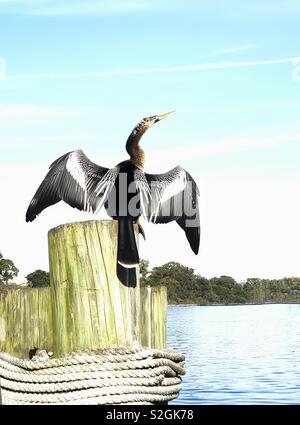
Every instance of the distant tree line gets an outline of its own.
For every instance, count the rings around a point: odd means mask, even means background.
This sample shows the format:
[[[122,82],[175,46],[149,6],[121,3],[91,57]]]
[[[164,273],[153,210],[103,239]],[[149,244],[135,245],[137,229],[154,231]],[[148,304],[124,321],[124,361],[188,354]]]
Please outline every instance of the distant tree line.
[[[209,279],[196,274],[194,270],[176,262],[170,262],[149,270],[149,262],[145,260],[141,260],[140,265],[140,278],[141,286],[158,286],[163,285],[167,287],[169,304],[197,304],[201,305],[230,304],[261,303],[300,303],[300,277],[292,277],[280,279],[271,279],[249,278],[244,282],[240,283],[236,282],[234,278],[227,276],[214,277]],[[19,271],[11,259],[4,258],[0,251],[0,284],[8,284],[13,278],[17,276]],[[36,270],[26,276],[28,286],[33,287],[39,287],[48,286],[50,281],[49,272],[41,270]]]
[[[300,303],[300,277],[294,277],[279,279],[271,279],[249,278],[244,282],[240,283],[236,282],[231,276],[225,276],[215,277],[208,279],[197,274],[192,269],[175,262],[170,262],[161,266],[155,267],[149,272],[149,262],[142,259],[140,270],[142,286],[155,286],[164,285],[167,287],[169,304],[197,304],[201,305],[230,304],[261,303]]]
[[[17,276],[19,271],[11,259],[4,258],[0,251],[0,284],[5,284],[5,285],[9,284]],[[41,270],[35,270],[35,271],[27,275],[26,278],[28,286],[33,287],[39,287],[48,286],[50,281],[49,276],[49,272]]]

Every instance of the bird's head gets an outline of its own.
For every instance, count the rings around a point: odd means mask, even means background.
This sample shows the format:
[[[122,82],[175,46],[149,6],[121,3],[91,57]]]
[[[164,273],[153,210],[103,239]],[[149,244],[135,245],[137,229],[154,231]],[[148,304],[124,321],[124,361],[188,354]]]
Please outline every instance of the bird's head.
[[[126,145],[126,149],[132,160],[134,160],[136,165],[142,169],[144,164],[145,156],[143,150],[139,146],[139,142],[142,136],[152,125],[161,120],[167,117],[175,111],[171,111],[160,115],[156,115],[144,118],[135,126],[133,130],[130,134],[127,140]]]
[[[175,112],[176,111],[171,111],[160,115],[156,115],[148,117],[143,118],[135,127],[130,135],[131,137],[140,136],[154,124],[169,116],[171,114]]]
[[[162,119],[166,118],[170,115],[175,112],[174,110],[160,115],[155,115],[150,117],[144,118],[149,127],[153,125],[155,123],[162,120]]]
[[[146,127],[149,128],[154,124],[160,121],[165,118],[166,118],[170,115],[175,112],[174,110],[160,115],[156,115],[148,117],[142,119],[140,123]]]

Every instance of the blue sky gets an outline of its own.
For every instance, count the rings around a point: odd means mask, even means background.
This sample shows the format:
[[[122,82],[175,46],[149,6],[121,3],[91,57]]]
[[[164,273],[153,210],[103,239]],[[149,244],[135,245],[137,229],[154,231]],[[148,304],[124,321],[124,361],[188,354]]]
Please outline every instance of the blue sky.
[[[48,228],[65,221],[87,218],[66,206],[56,206],[45,212],[32,224],[24,224],[24,214],[29,201],[50,163],[61,154],[79,147],[93,160],[102,165],[111,166],[125,158],[124,143],[132,128],[141,117],[176,109],[176,114],[151,129],[142,140],[148,158],[146,169],[152,172],[166,171],[179,163],[191,172],[200,185],[203,237],[199,256],[195,258],[171,224],[162,230],[149,227],[149,240],[141,245],[141,253],[154,265],[173,259],[191,266],[204,275],[230,274],[240,280],[250,275],[271,277],[300,274],[296,252],[300,233],[297,215],[300,210],[299,202],[300,108],[300,65],[299,28],[300,6],[297,1],[228,1],[170,0],[134,1],[0,0],[0,179],[8,205],[0,210],[0,222],[3,226],[0,247],[5,255],[14,258],[23,275],[38,267],[47,268],[45,233]],[[153,249],[164,231],[166,246],[161,254]],[[17,244],[9,230],[12,226],[21,234]],[[24,245],[29,234],[34,242],[24,255]],[[274,234],[278,237],[274,246]]]

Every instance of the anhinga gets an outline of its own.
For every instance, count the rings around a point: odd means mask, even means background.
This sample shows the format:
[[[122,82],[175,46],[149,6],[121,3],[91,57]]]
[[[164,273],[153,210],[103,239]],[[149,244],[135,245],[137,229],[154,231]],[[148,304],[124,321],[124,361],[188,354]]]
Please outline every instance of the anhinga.
[[[138,220],[142,214],[151,223],[167,223],[175,220],[184,231],[194,253],[198,254],[200,238],[200,225],[198,205],[198,199],[199,191],[195,182],[188,172],[179,166],[163,174],[149,174],[144,172],[145,155],[139,144],[142,135],[155,123],[167,117],[174,111],[160,115],[156,115],[142,119],[133,130],[127,139],[126,148],[130,158],[109,169],[95,164],[86,157],[82,150],[76,150],[63,155],[51,164],[48,173],[37,190],[28,208],[26,215],[26,221],[33,221],[40,212],[61,200],[78,209],[96,213],[104,205],[109,215],[118,222],[117,275],[123,284],[136,283],[136,268],[139,263],[139,257],[133,227],[134,222],[138,224],[140,233],[145,234]]]

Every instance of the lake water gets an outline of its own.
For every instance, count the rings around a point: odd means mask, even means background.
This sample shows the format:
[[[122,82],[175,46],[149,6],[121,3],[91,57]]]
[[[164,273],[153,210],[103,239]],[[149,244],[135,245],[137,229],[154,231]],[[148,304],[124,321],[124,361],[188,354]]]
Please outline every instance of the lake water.
[[[183,378],[181,396],[169,404],[300,404],[300,305],[280,305],[273,305],[215,306],[170,306],[168,310],[168,346],[186,354],[186,365],[187,373]]]

